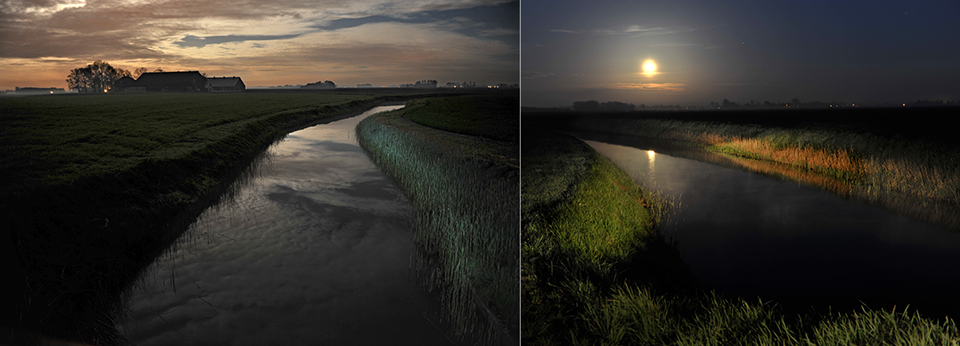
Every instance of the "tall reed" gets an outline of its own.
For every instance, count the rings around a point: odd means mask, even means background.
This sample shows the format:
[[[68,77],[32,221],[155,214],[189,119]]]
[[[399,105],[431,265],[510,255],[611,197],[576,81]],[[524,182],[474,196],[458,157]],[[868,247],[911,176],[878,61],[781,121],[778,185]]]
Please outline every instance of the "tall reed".
[[[637,137],[671,147],[726,155],[740,163],[742,168],[800,182],[848,197],[859,199],[903,214],[953,230],[960,230],[960,184],[960,153],[953,147],[937,143],[883,136],[866,132],[855,132],[848,129],[810,128],[793,128],[717,122],[626,117],[626,116],[597,118],[578,116],[551,124],[567,130],[603,132]],[[741,159],[747,159],[780,164],[785,167],[759,165]],[[823,178],[816,178],[806,173],[812,173]]]
[[[517,293],[518,289],[518,234],[516,223],[519,218],[518,195],[519,176],[516,167],[503,166],[468,153],[471,149],[469,140],[461,145],[453,145],[436,139],[451,135],[416,125],[396,114],[380,114],[366,119],[357,126],[357,138],[368,155],[405,193],[414,206],[416,219],[416,240],[437,264],[439,269],[430,274],[429,281],[440,289],[447,316],[461,335],[479,335],[484,344],[509,344],[519,329]]]
[[[523,341],[526,345],[960,345],[960,332],[952,318],[931,319],[906,310],[875,310],[864,307],[857,312],[786,314],[773,302],[725,297],[691,280],[689,270],[669,243],[659,236],[656,226],[647,223],[651,215],[642,213],[622,213],[620,209],[634,207],[656,211],[636,201],[639,196],[653,205],[664,202],[648,196],[618,169],[583,143],[574,138],[543,132],[524,131],[523,161],[522,283]]]

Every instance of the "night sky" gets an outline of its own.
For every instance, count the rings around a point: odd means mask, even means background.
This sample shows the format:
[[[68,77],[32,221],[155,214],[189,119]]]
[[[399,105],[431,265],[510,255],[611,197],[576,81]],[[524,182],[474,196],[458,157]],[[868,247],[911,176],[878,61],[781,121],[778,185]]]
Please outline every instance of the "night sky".
[[[0,5],[0,90],[22,87],[66,87],[65,79],[70,70],[100,60],[131,71],[139,67],[169,71],[198,70],[212,76],[241,76],[247,86],[295,85],[326,80],[348,86],[363,83],[388,86],[433,78],[441,83],[471,81],[481,84],[519,83],[519,2],[515,0],[322,0],[218,1],[196,0],[1,0]]]
[[[592,100],[694,106],[727,99],[737,103],[792,100],[875,104],[908,102],[923,99],[960,100],[960,1],[742,1],[580,1],[522,0],[521,55],[522,105],[527,106],[569,106],[574,101]],[[642,63],[649,58],[657,63],[657,73],[643,73]]]

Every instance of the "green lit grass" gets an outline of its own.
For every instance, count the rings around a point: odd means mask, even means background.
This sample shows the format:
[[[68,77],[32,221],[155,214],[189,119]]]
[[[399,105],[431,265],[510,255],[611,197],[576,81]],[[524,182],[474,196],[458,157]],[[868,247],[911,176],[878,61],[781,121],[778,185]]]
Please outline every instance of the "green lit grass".
[[[786,164],[801,169],[812,170],[852,184],[867,185],[880,189],[915,195],[919,197],[960,204],[960,171],[956,163],[957,154],[954,147],[936,142],[912,140],[841,128],[834,129],[821,127],[797,128],[716,122],[620,118],[606,121],[580,120],[575,127],[670,141],[674,144]]]
[[[674,248],[659,236],[656,226],[664,201],[648,195],[610,162],[574,137],[528,129],[524,127],[522,198],[522,286],[521,303],[523,345],[954,345],[960,342],[960,333],[952,319],[935,320],[921,317],[917,312],[904,309],[893,311],[863,309],[859,312],[797,315],[784,313],[775,303],[725,298],[704,287],[694,279]]]
[[[692,151],[722,156],[727,159],[708,159],[713,163],[722,164],[805,184],[847,197],[877,205],[901,214],[956,231],[960,231],[960,157],[960,143],[948,132],[933,125],[923,125],[940,113],[897,113],[891,110],[868,111],[857,113],[746,112],[714,113],[709,112],[671,113],[632,113],[614,114],[542,113],[538,120],[542,125],[576,131],[591,131],[629,136],[680,156],[704,160],[706,155],[687,155]],[[919,117],[921,121],[906,124],[901,122],[881,122],[860,117],[879,117],[892,115]],[[818,117],[816,121],[805,121],[805,116]]]
[[[358,141],[378,167],[402,189],[415,208],[417,242],[427,254],[422,260],[435,262],[438,268],[427,281],[440,289],[447,316],[460,333],[478,335],[483,344],[515,343],[519,332],[517,289],[518,218],[519,152],[518,143],[485,140],[477,137],[459,135],[419,125],[407,119],[409,112],[417,112],[424,102],[408,102],[408,108],[394,113],[371,116],[357,126]],[[484,100],[462,105],[460,112],[484,113],[488,108],[478,107]],[[430,100],[430,104],[445,103],[445,100]]]

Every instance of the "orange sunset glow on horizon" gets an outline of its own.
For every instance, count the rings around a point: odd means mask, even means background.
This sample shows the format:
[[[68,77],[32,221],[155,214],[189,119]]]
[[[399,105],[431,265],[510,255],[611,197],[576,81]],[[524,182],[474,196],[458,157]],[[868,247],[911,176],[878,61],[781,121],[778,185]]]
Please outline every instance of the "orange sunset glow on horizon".
[[[470,81],[484,85],[519,84],[519,0],[468,2],[445,0],[434,2],[400,2],[393,0],[362,0],[319,4],[288,0],[271,1],[269,6],[224,6],[220,3],[177,0],[139,1],[113,0],[109,6],[88,1],[54,0],[50,1],[15,1],[3,7],[0,38],[0,91],[22,87],[65,88],[68,72],[100,60],[129,71],[141,68],[169,71],[198,71],[213,76],[241,76],[248,86],[294,85],[329,80],[344,86],[363,84],[394,85],[424,80],[437,80],[441,83]]]

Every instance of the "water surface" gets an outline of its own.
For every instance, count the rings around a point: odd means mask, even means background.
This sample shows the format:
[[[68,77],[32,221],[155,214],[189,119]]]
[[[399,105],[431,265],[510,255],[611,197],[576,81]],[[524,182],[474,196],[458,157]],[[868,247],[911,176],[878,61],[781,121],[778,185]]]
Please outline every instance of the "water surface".
[[[673,198],[677,208],[662,227],[665,234],[678,241],[681,253],[698,278],[722,293],[754,300],[758,296],[766,300],[774,300],[791,309],[802,310],[813,305],[821,312],[829,306],[835,311],[859,308],[860,300],[875,308],[902,308],[908,304],[930,317],[960,316],[960,299],[956,298],[960,283],[960,277],[954,267],[960,260],[960,234],[907,218],[870,205],[850,201],[820,190],[755,174],[635,148],[586,140],[589,145],[627,171],[640,183],[658,190]]]
[[[412,209],[400,191],[387,180],[356,143],[354,132],[358,122],[369,115],[403,106],[385,106],[372,109],[362,115],[293,132],[270,148],[255,177],[238,187],[235,198],[207,210],[187,231],[181,243],[156,263],[157,269],[144,277],[144,287],[133,292],[121,330],[138,345],[260,345],[268,344],[313,345],[454,345],[449,328],[439,321],[439,301],[419,286],[410,265],[414,251]]]

